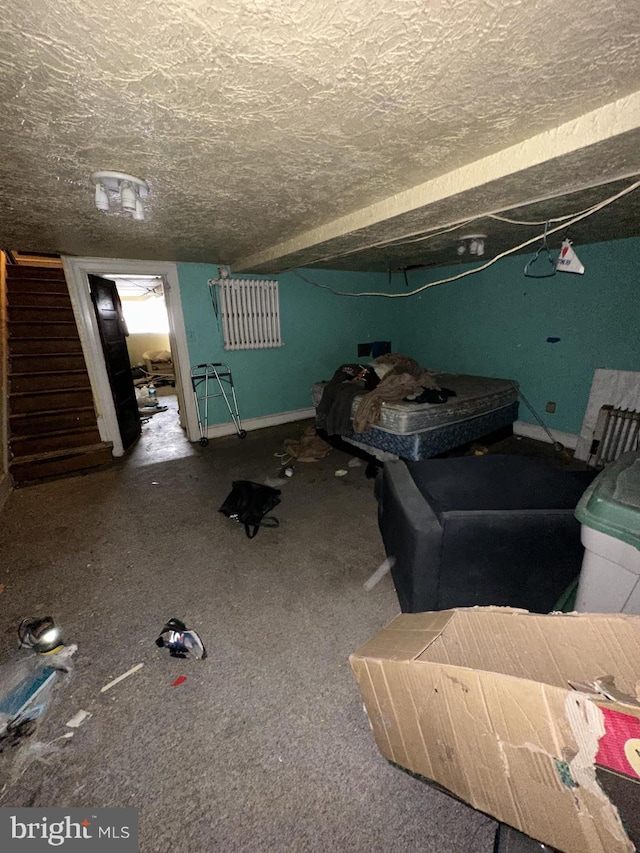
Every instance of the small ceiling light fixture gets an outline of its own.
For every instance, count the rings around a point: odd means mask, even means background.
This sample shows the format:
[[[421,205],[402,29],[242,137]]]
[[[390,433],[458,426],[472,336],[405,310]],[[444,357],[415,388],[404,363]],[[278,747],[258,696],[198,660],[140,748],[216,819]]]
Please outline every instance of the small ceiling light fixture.
[[[461,257],[467,250],[471,255],[480,256],[484,255],[485,247],[486,234],[473,234],[460,237],[457,249],[457,252]]]
[[[135,209],[132,216],[133,219],[139,221],[144,221],[145,217],[144,212],[144,207],[141,199],[137,196],[135,205]]]
[[[95,205],[98,210],[109,211],[111,201],[119,201],[122,212],[132,215],[133,219],[140,221],[145,220],[145,214],[143,201],[148,195],[149,187],[146,181],[131,175],[112,171],[96,171],[91,176],[91,180],[95,187]]]
[[[109,207],[109,197],[102,183],[95,183],[95,205],[98,210],[104,211],[108,211]]]

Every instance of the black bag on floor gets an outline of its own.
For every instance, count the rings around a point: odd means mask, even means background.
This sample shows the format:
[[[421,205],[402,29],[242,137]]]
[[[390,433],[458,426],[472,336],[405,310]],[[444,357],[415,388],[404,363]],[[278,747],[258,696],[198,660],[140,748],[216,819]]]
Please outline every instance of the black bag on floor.
[[[245,526],[245,531],[248,538],[254,538],[260,527],[278,527],[279,523],[275,517],[266,517],[271,510],[281,502],[280,495],[280,490],[250,481],[234,481],[232,490],[218,510],[227,517]]]

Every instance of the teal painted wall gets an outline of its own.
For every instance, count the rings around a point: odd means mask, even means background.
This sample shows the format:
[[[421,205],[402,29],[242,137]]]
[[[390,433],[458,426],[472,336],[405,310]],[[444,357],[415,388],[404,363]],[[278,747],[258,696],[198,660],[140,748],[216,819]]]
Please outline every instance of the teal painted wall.
[[[434,287],[417,296],[401,299],[339,297],[305,282],[293,273],[279,274],[281,325],[285,347],[267,350],[226,352],[213,314],[207,281],[217,276],[216,265],[178,264],[178,269],[191,363],[222,360],[230,365],[236,386],[243,419],[310,407],[311,383],[331,376],[339,363],[357,361],[357,342],[390,338],[394,349],[412,356],[426,367],[454,372],[513,378],[550,428],[579,433],[595,368],[640,370],[638,331],[640,327],[640,238],[575,247],[586,269],[584,275],[559,273],[550,279],[529,279],[522,274],[528,255],[505,258],[490,269],[456,282]],[[402,276],[396,276],[390,289],[387,274],[346,273],[322,270],[301,270],[305,277],[341,290],[406,290]],[[410,273],[410,288],[462,271],[467,266],[457,266]],[[211,423],[228,421],[226,409],[221,408],[210,417]],[[520,419],[535,424],[534,418],[521,403]],[[556,414],[544,412],[546,401],[556,401]],[[558,343],[547,343],[548,336],[561,338]]]
[[[208,280],[217,277],[218,266],[180,263],[178,273],[191,364],[206,362],[226,362],[232,371],[241,417],[246,419],[311,407],[311,384],[321,379],[329,379],[341,363],[357,361],[357,342],[391,339],[395,347],[394,335],[399,329],[400,308],[394,304],[405,300],[357,299],[336,296],[328,291],[309,284],[293,273],[284,273],[274,276],[279,282],[282,339],[286,344],[281,348],[241,351],[224,351],[221,329],[217,325],[210,298]],[[313,281],[346,291],[383,290],[388,286],[387,274],[348,273],[320,270],[300,270],[302,274]],[[229,421],[229,415],[222,401],[214,401],[214,408],[209,417],[211,424]]]
[[[640,370],[640,239],[635,238],[574,247],[586,269],[583,275],[560,273],[551,278],[534,280],[522,274],[529,255],[505,258],[489,269],[461,280],[430,289],[417,296],[392,301],[402,303],[404,321],[393,345],[415,357],[423,366],[448,371],[511,378],[519,382],[523,392],[549,427],[579,434],[595,368]],[[411,273],[411,288],[457,273],[467,267],[457,266]],[[535,419],[521,403],[520,419],[535,424]],[[546,401],[556,401],[556,414],[544,412]],[[548,336],[561,338],[558,343],[547,343]]]

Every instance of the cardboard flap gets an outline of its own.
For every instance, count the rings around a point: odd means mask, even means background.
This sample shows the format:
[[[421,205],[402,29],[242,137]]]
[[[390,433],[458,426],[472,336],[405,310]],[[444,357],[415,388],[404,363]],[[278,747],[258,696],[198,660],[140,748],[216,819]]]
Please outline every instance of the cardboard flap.
[[[603,697],[621,705],[640,709],[640,701],[617,688],[615,684],[615,678],[611,675],[601,677],[589,682],[582,682],[568,681],[569,685],[576,690],[594,695],[598,697]]]
[[[603,672],[615,678],[615,688],[628,697],[634,696],[638,679],[638,662],[640,658],[640,618],[617,614],[545,615],[511,611],[501,608],[463,608],[451,611],[437,638],[430,637],[417,658],[420,662],[468,667],[548,684],[566,689],[571,681],[588,684],[603,676]]]
[[[452,617],[454,611],[440,611],[412,614],[402,614],[398,616],[373,638],[364,644],[349,657],[352,661],[360,658],[401,661],[414,660],[433,642],[438,638]]]

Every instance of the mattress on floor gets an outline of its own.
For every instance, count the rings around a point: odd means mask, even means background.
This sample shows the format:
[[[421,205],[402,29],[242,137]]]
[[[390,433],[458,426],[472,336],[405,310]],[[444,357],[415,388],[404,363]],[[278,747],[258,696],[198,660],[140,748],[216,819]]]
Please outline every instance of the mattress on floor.
[[[375,428],[399,435],[404,435],[419,432],[454,423],[498,410],[517,402],[518,398],[517,384],[511,380],[458,374],[441,373],[434,376],[435,381],[442,387],[455,391],[456,396],[441,404],[403,402],[397,403],[383,403],[380,421]],[[315,383],[312,389],[313,406],[317,408],[321,398],[325,383]],[[352,416],[356,411],[361,397],[355,397],[352,409]]]
[[[422,430],[417,432],[401,434],[373,427],[365,433],[344,437],[345,441],[355,444],[382,461],[388,458],[401,458],[416,461],[432,457],[477,440],[497,430],[512,424],[518,418],[518,402],[516,401],[487,413]]]

